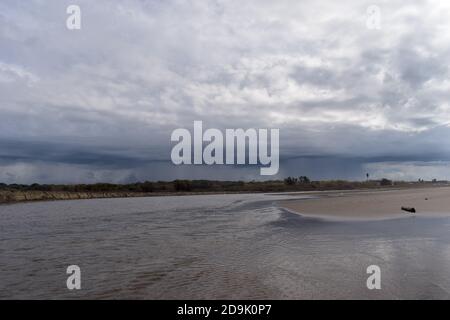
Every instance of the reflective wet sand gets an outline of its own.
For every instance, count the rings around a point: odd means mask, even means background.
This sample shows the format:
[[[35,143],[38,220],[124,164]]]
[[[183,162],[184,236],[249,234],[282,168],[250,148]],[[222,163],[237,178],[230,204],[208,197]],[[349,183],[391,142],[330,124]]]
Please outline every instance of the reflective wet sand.
[[[369,220],[404,217],[407,213],[400,208],[403,207],[415,208],[415,216],[433,217],[440,216],[450,216],[450,187],[429,187],[418,189],[386,190],[372,191],[346,192],[323,192],[316,197],[311,199],[296,201],[285,201],[281,202],[282,206],[288,209],[306,216],[319,216],[328,218]]]

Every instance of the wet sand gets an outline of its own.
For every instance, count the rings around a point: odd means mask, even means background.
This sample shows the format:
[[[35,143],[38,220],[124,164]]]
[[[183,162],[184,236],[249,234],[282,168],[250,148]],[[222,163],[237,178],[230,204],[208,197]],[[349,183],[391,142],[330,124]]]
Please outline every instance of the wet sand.
[[[401,190],[389,190],[346,193],[325,193],[311,199],[280,201],[282,207],[296,213],[306,216],[313,216],[336,219],[367,220],[371,220],[393,218],[409,216],[426,216],[430,217],[435,216],[439,217],[446,216],[450,216],[450,187],[438,187],[434,188],[413,189]],[[402,205],[403,207],[415,207],[416,213],[411,213],[401,210]]]

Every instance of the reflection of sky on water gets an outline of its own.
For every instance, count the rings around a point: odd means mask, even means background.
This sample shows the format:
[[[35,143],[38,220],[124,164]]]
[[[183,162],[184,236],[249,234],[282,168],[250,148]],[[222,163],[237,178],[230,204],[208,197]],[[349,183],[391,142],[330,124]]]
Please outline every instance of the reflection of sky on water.
[[[301,247],[282,254],[292,258],[292,251],[297,251],[297,257],[307,257],[310,261],[298,260],[293,264],[298,268],[304,268],[311,277],[315,276],[318,289],[318,296],[331,298],[448,298],[450,291],[450,254],[449,218],[423,218],[409,217],[380,221],[339,222],[299,217],[291,213],[283,213],[284,217],[273,224],[288,231],[290,240],[286,248],[292,248],[297,243]],[[382,291],[370,291],[365,288],[366,268],[372,264],[380,266],[382,277]],[[315,298],[307,293],[301,297]]]
[[[274,201],[287,196],[250,195],[231,195],[110,199],[29,203],[0,206],[0,249],[2,260],[0,268],[0,298],[35,298],[258,298],[293,299],[342,298],[346,299],[450,298],[450,219],[409,217],[380,221],[330,221],[305,217],[280,209]],[[82,291],[70,292],[65,288],[66,275],[65,269],[70,264],[79,264],[82,270]],[[373,264],[381,266],[381,290],[368,290],[366,268]]]

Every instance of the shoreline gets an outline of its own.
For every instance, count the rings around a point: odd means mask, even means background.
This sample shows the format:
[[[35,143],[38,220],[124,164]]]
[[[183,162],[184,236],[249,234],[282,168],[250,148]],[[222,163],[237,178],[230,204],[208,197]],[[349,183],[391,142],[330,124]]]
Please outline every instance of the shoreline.
[[[79,200],[98,199],[131,198],[148,197],[183,196],[210,195],[243,194],[251,194],[282,195],[294,197],[300,195],[306,195],[314,197],[314,199],[327,199],[331,197],[365,195],[374,193],[379,194],[386,192],[424,190],[448,188],[450,191],[450,186],[435,185],[431,186],[416,186],[375,187],[369,188],[347,189],[304,190],[294,191],[261,191],[253,190],[231,191],[194,191],[162,192],[127,192],[123,191],[111,192],[95,192],[51,191],[30,191],[8,190],[0,190],[0,205],[9,205],[19,203],[47,201]],[[280,201],[282,207],[290,211],[307,216],[307,213],[296,211],[296,207],[290,208],[290,202],[305,201],[310,199],[291,199]],[[319,214],[315,213],[311,216],[318,216],[329,217],[329,214]]]
[[[297,199],[278,201],[280,207],[290,212],[306,217],[320,218],[331,220],[352,220],[357,221],[394,219],[398,218],[413,217],[446,217],[450,216],[450,187],[439,187],[435,188],[400,189],[392,190],[369,190],[362,192],[349,192],[325,193],[313,198],[297,200]],[[410,213],[402,210],[401,206],[408,207],[414,207],[417,213]]]
[[[0,206],[5,205],[9,205],[21,203],[43,202],[50,201],[86,200],[93,199],[104,199],[127,198],[159,197],[174,196],[184,196],[207,195],[234,194],[259,193],[265,193],[263,192],[248,192],[242,191],[234,192],[230,191],[218,192],[214,191],[208,192],[165,192],[158,193],[156,192],[147,193],[121,192],[74,192],[52,191],[28,191],[24,192],[20,191],[0,191]]]

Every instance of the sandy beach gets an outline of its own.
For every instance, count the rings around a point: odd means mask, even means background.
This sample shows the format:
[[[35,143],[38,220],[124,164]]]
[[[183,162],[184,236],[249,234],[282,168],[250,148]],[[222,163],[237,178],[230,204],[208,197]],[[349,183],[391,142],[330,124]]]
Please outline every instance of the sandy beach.
[[[336,219],[369,220],[393,218],[409,216],[450,216],[450,187],[438,187],[434,188],[413,189],[401,190],[389,190],[337,193],[325,193],[311,199],[280,201],[281,207],[305,216],[312,216]],[[401,210],[402,206],[415,208],[416,213],[412,214]]]

